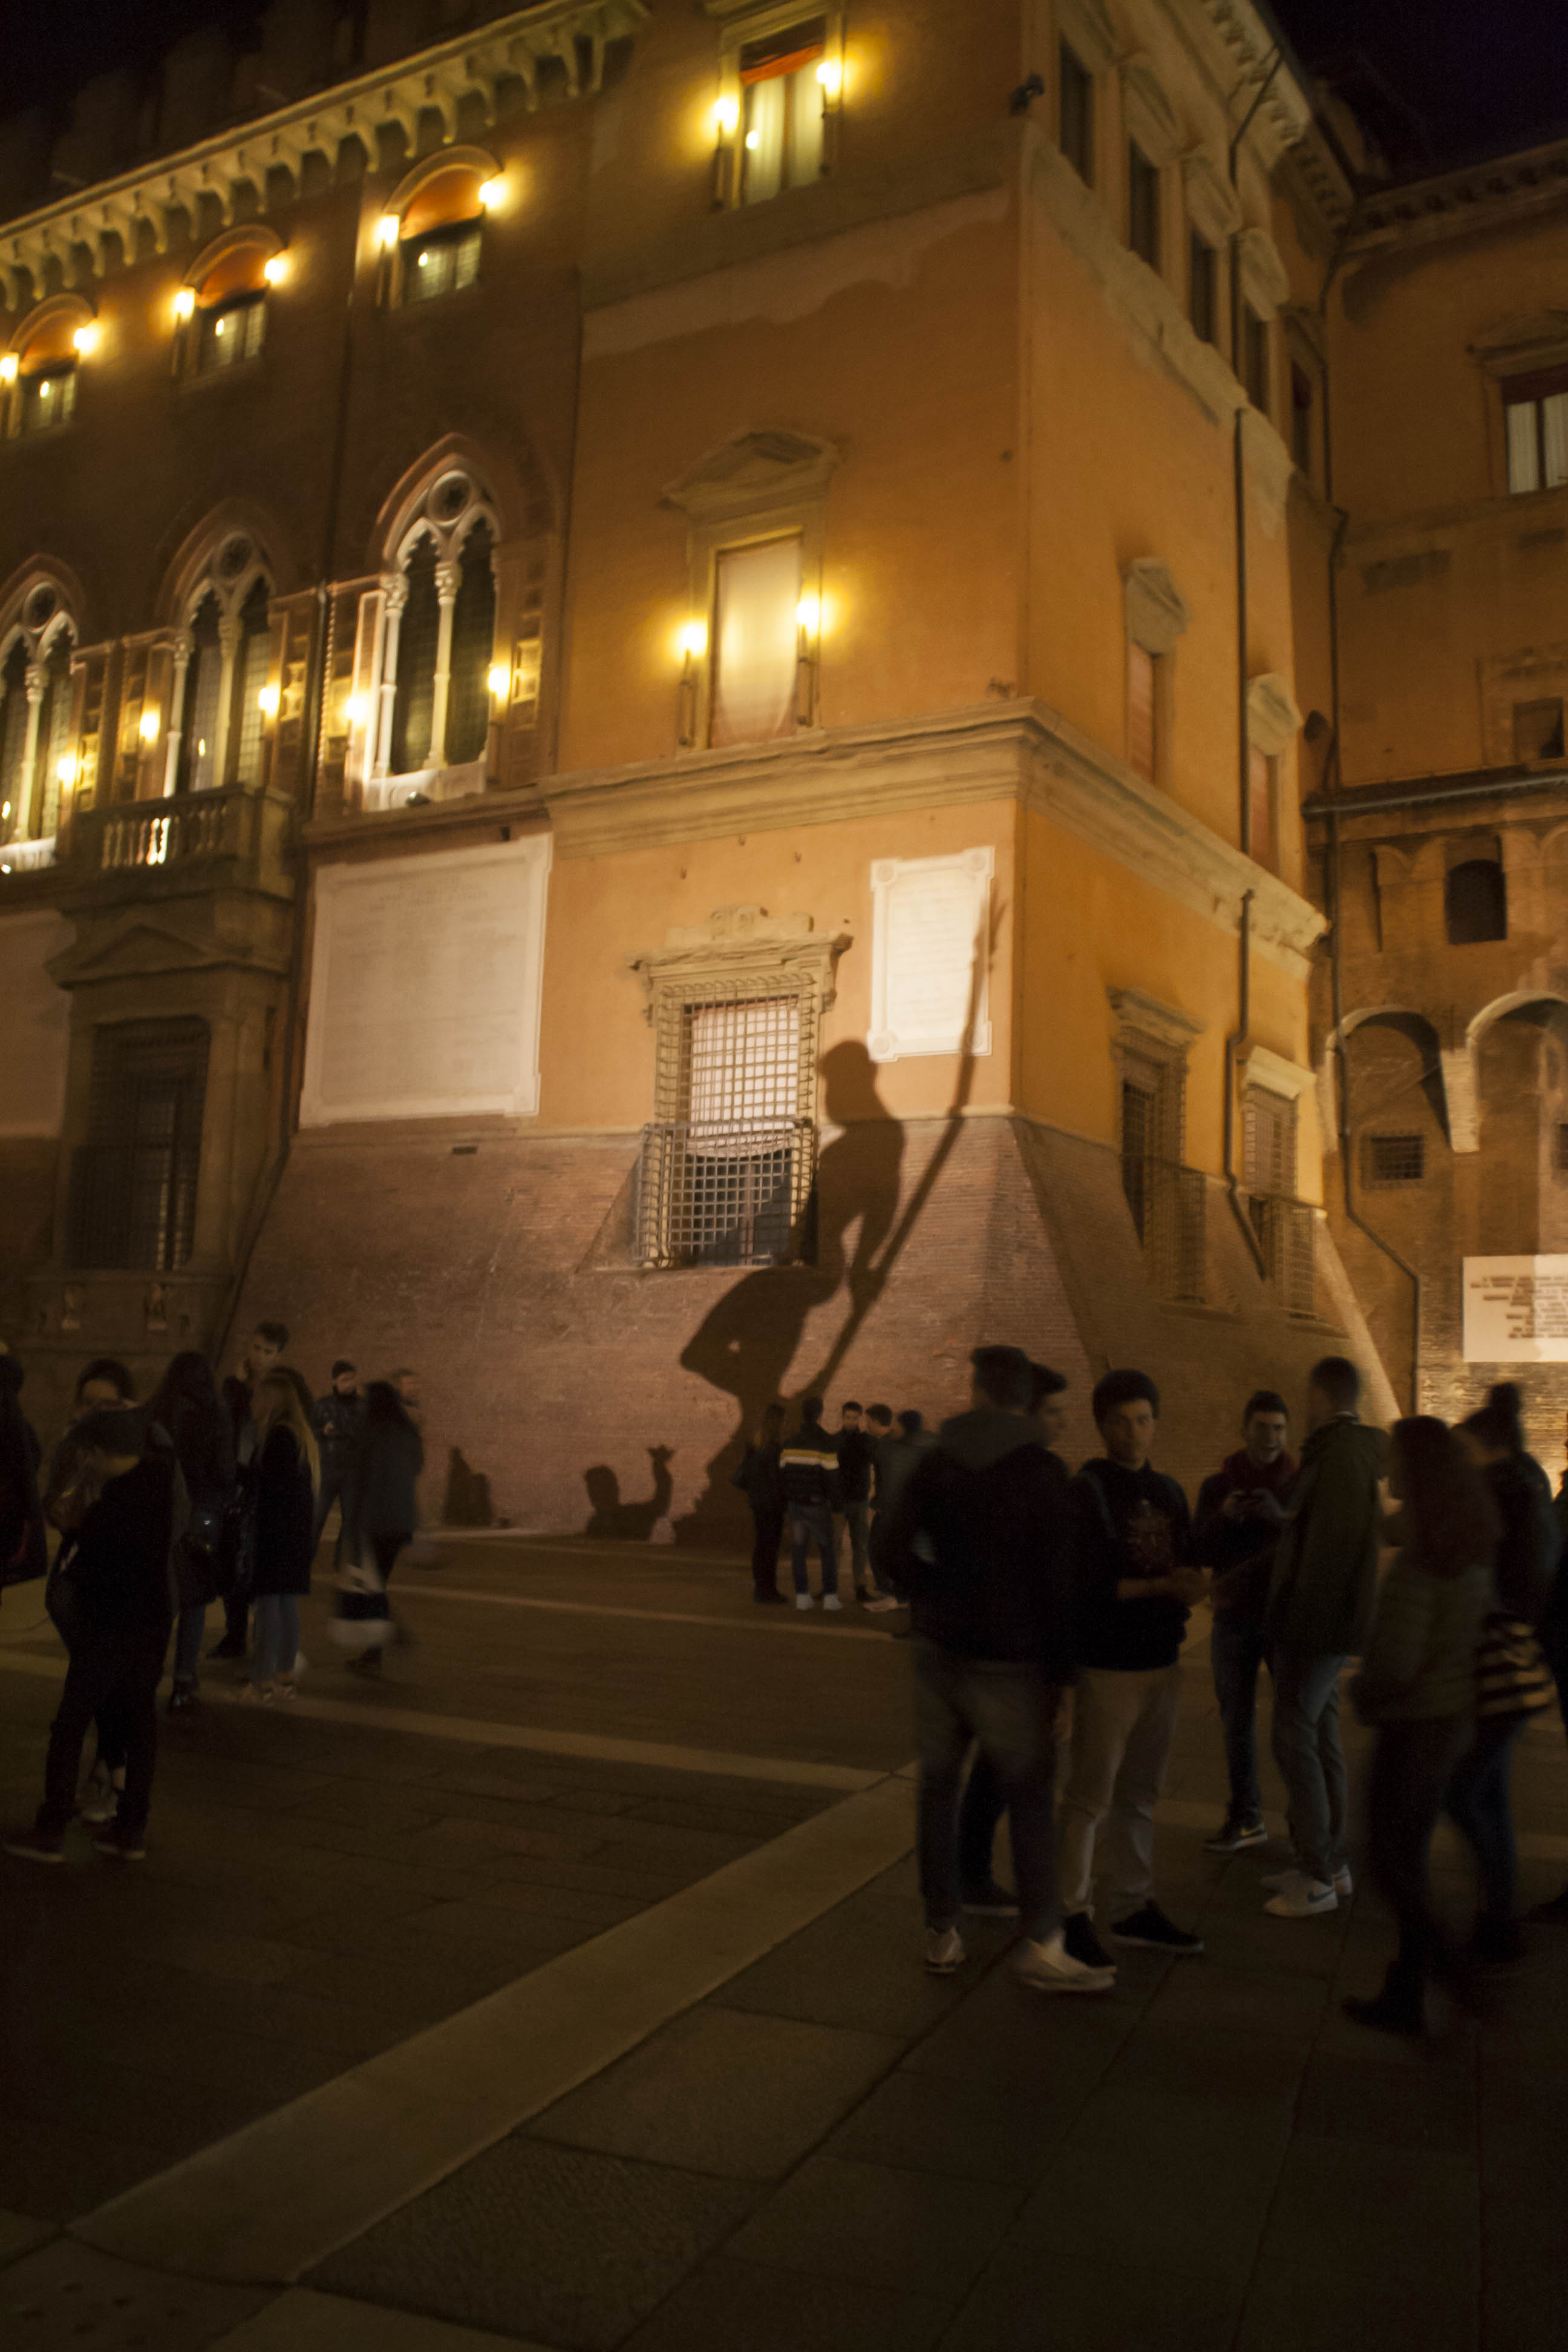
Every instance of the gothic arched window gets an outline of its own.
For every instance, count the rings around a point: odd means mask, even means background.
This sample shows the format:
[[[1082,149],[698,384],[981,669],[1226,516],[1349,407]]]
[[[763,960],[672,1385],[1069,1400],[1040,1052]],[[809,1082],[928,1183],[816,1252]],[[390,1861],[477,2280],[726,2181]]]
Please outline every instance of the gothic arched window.
[[[397,568],[385,575],[360,620],[367,663],[356,687],[363,774],[370,781],[416,778],[479,761],[485,755],[490,716],[497,612],[494,553],[497,530],[490,502],[468,472],[454,467],[442,473],[406,513],[397,541]]]
[[[62,796],[75,779],[74,694],[71,667],[78,635],[53,583],[41,580],[25,589],[14,611],[13,626],[0,626],[0,842],[49,841],[58,830]]]
[[[248,536],[232,532],[200,569],[184,600],[184,627],[175,643],[169,773],[171,788],[180,793],[259,784],[270,650],[269,588],[264,560]]]

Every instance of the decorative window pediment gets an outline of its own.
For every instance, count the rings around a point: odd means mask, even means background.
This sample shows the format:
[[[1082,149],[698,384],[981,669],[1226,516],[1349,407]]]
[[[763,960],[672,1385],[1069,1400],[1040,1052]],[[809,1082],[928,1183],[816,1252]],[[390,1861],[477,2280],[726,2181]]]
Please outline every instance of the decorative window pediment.
[[[696,520],[710,521],[822,499],[842,454],[832,443],[786,429],[766,428],[740,434],[708,453],[666,488],[663,499]]]
[[[1240,227],[1240,214],[1236,196],[1222,171],[1216,167],[1206,152],[1199,149],[1182,157],[1182,172],[1188,214],[1194,226],[1212,244],[1218,247]]]
[[[715,909],[706,925],[676,927],[668,930],[664,948],[632,958],[631,967],[640,977],[647,993],[647,1018],[656,1024],[668,1000],[683,998],[692,985],[727,981],[749,996],[771,982],[808,993],[818,1013],[835,1002],[837,961],[851,943],[848,934],[816,934],[811,915],[801,913],[773,919],[760,906],[745,905]]]
[[[1250,682],[1247,694],[1248,734],[1252,746],[1270,758],[1282,755],[1305,723],[1286,681],[1278,672],[1257,675]]]
[[[1168,654],[1190,625],[1190,612],[1168,566],[1157,558],[1132,559],[1123,569],[1126,622],[1129,637],[1153,656]]]
[[[1152,60],[1142,52],[1122,59],[1120,67],[1125,130],[1151,163],[1163,166],[1173,162],[1181,151],[1182,131]]]

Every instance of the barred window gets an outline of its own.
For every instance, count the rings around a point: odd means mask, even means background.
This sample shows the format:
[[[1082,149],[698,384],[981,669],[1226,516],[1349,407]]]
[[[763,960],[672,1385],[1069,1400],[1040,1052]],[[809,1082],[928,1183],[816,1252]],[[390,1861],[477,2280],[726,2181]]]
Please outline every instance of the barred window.
[[[207,1024],[195,1016],[103,1025],[94,1036],[89,1139],[73,1152],[68,1210],[69,1259],[76,1267],[173,1271],[187,1262],[194,1244],[208,1045]]]
[[[1425,1139],[1420,1133],[1376,1134],[1363,1139],[1363,1181],[1368,1186],[1383,1188],[1421,1181],[1425,1173]]]
[[[639,1211],[640,1252],[645,1263],[671,1265],[773,1264],[808,1255],[807,1214],[815,1170],[815,1129],[810,1111],[815,1085],[816,1025],[813,999],[791,992],[744,997],[714,982],[712,990],[668,997],[660,1018],[658,1107],[665,1115],[646,1129]]]
[[[1243,1151],[1245,1189],[1253,1193],[1293,1197],[1296,1190],[1296,1110],[1292,1101],[1266,1088],[1252,1086],[1246,1090],[1243,1108],[1244,1140]]]

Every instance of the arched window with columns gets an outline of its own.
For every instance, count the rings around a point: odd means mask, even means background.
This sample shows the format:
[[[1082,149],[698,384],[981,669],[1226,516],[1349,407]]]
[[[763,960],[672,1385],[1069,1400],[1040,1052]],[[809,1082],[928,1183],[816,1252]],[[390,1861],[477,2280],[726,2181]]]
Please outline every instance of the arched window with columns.
[[[461,791],[465,784],[449,772],[469,770],[484,760],[490,720],[497,617],[495,549],[499,535],[494,503],[486,487],[466,467],[451,466],[441,471],[404,511],[391,543],[392,564],[376,589],[362,598],[355,696],[362,775],[369,805],[393,804],[444,775]]]
[[[79,632],[55,583],[37,579],[24,587],[6,625],[0,625],[0,843],[51,842],[58,828],[62,797],[75,779],[73,657]]]
[[[264,553],[246,532],[228,533],[198,568],[182,601],[183,623],[173,643],[173,671],[164,793],[208,791],[230,785],[253,786],[260,782],[264,706],[269,659],[269,571]]]

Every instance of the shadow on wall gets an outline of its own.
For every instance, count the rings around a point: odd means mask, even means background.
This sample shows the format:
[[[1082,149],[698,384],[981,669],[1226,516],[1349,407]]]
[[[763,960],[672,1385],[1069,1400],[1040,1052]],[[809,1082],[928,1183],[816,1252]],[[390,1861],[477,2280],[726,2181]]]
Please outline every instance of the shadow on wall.
[[[471,1468],[460,1450],[455,1446],[449,1449],[447,1484],[442,1513],[442,1525],[456,1528],[489,1528],[496,1524],[489,1476]]]
[[[642,1502],[623,1502],[617,1475],[608,1465],[593,1465],[583,1474],[592,1508],[583,1533],[588,1536],[630,1542],[649,1542],[658,1522],[668,1515],[674,1486],[669,1467],[674,1449],[661,1444],[647,1449],[653,1477],[653,1492]]]
[[[905,1130],[878,1093],[878,1071],[863,1042],[846,1040],[822,1057],[825,1123],[842,1130],[821,1154],[807,1221],[816,1236],[816,1263],[762,1267],[746,1274],[714,1307],[681,1353],[680,1365],[735,1401],[736,1426],[707,1466],[707,1486],[689,1511],[675,1523],[676,1540],[686,1544],[734,1543],[746,1515],[732,1481],[749,1439],[768,1402],[782,1397],[810,1314],[845,1290],[847,1307],[839,1332],[812,1377],[793,1383],[794,1397],[827,1393],[924,1210],[959,1137],[974,1076],[973,1043],[1003,909],[998,906],[975,942],[967,1013],[960,1048],[954,1093],[942,1134],[900,1214],[900,1204]]]

